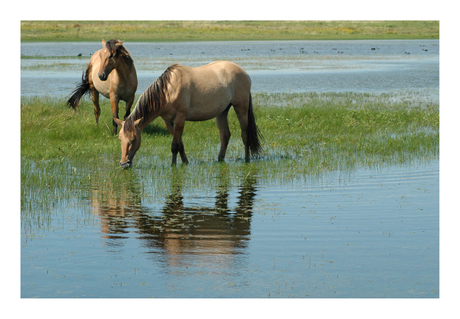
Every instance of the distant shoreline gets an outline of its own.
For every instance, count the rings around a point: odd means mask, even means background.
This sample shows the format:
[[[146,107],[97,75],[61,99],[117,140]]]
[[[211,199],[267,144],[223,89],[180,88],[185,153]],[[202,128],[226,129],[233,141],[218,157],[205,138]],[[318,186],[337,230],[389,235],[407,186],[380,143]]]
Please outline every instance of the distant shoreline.
[[[173,42],[196,41],[245,41],[268,40],[344,40],[421,39],[439,39],[439,21],[21,21],[21,42],[69,42],[99,41],[103,38],[107,40],[114,38],[131,42]]]

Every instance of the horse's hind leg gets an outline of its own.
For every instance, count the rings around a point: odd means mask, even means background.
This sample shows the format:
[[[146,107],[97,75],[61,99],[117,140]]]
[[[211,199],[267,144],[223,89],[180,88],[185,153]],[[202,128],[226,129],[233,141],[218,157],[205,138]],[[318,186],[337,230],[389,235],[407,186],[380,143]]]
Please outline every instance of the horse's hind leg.
[[[241,135],[245,148],[245,161],[248,162],[250,161],[250,154],[248,141],[247,134],[248,120],[248,116],[249,100],[248,100],[243,103],[234,104],[234,108],[238,118],[240,124],[241,130]]]
[[[93,86],[91,89],[92,95],[92,99],[94,106],[94,112],[95,116],[96,122],[97,124],[101,113],[100,109],[99,100],[99,93]]]
[[[218,128],[220,132],[220,138],[221,146],[220,151],[218,157],[218,161],[224,161],[228,144],[230,139],[231,135],[228,125],[228,112],[231,106],[232,105],[229,105],[226,110],[216,117],[216,120]]]

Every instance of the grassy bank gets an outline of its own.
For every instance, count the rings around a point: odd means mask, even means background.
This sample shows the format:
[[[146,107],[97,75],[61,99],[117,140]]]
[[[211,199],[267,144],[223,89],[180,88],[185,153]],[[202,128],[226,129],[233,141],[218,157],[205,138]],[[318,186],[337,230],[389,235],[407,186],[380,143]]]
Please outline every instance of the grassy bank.
[[[351,165],[362,165],[403,159],[410,155],[437,154],[439,121],[438,105],[410,103],[404,100],[389,102],[390,97],[343,93],[265,94],[261,93],[254,96],[257,123],[266,138],[264,160],[281,159],[299,159],[309,163],[310,168],[315,170],[327,166],[334,168]],[[102,115],[99,125],[95,124],[92,102],[86,98],[77,112],[67,109],[64,100],[52,98],[23,98],[21,108],[21,156],[40,161],[53,159],[84,161],[110,157],[110,165],[116,166],[120,152],[120,142],[112,134],[111,114],[108,100],[102,99]],[[183,139],[191,162],[214,162],[219,149],[219,135],[214,121],[200,122],[187,122]],[[171,136],[160,119],[156,119],[143,133],[143,143],[134,161],[149,166],[154,163],[169,164]],[[232,110],[229,114],[230,129],[233,135],[229,147],[227,158],[231,160],[241,160],[244,152],[240,136],[240,130],[236,116]]]
[[[345,40],[368,39],[439,39],[439,21],[21,21],[21,42],[40,41],[99,41],[103,38],[108,39],[115,38],[131,41],[144,41],[148,42],[163,41],[198,41],[261,40],[330,40],[341,39]]]
[[[26,221],[39,225],[46,225],[49,213],[56,204],[71,207],[77,199],[91,198],[96,193],[113,201],[135,187],[139,197],[162,200],[171,192],[171,185],[180,184],[182,191],[215,191],[220,185],[237,186],[249,178],[257,177],[257,183],[288,183],[300,179],[313,179],[338,170],[347,172],[361,167],[378,167],[395,164],[409,165],[439,159],[439,105],[403,98],[399,99],[387,94],[374,95],[345,93],[293,93],[271,94],[258,93],[254,95],[256,121],[265,137],[263,156],[248,164],[244,163],[244,152],[238,122],[233,111],[229,112],[229,123],[232,134],[225,164],[216,161],[219,148],[219,133],[214,121],[186,123],[183,138],[190,165],[179,165],[174,169],[170,168],[171,155],[170,151],[171,137],[160,118],[144,130],[141,148],[136,155],[132,169],[124,170],[119,167],[121,153],[119,139],[113,135],[109,100],[102,99],[100,124],[95,124],[92,104],[88,98],[84,99],[76,112],[66,107],[64,100],[53,98],[22,98],[21,109],[21,209]]]

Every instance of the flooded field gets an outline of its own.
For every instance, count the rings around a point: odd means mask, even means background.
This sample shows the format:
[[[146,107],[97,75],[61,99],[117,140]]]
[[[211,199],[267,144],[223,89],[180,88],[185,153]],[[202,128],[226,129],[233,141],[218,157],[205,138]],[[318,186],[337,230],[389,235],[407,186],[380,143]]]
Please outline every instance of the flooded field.
[[[190,66],[197,66],[218,60],[229,60],[237,63],[248,71],[253,81],[253,92],[379,92],[414,90],[428,90],[435,100],[439,94],[439,40],[371,41],[285,41],[223,42],[164,43],[130,43],[127,38],[125,45],[133,56],[139,79],[138,94],[141,94],[170,64],[179,63]],[[91,55],[102,47],[100,43],[26,43],[21,45],[21,95],[55,95],[68,96],[79,81]]]
[[[118,184],[107,177],[107,172],[90,176],[75,197],[60,199],[61,190],[54,190],[50,196],[57,197],[51,206],[39,213],[39,204],[34,208],[37,213],[23,215],[22,256],[22,297],[300,297],[439,297],[439,275],[438,162],[413,165],[366,169],[349,172],[330,172],[303,180],[284,179],[281,171],[276,178],[267,179],[262,172],[235,163],[205,167],[211,176],[196,181],[200,167],[185,167],[174,173],[165,168],[165,177],[157,178],[161,174],[135,170],[124,176],[126,180]],[[237,165],[240,171],[228,170],[228,165]],[[72,167],[69,172],[53,171],[55,175],[71,173]]]
[[[238,130],[233,131],[227,163],[215,163],[217,145],[206,149],[206,154],[192,152],[190,165],[171,168],[163,149],[171,145],[150,145],[150,151],[139,154],[134,167],[129,170],[118,169],[119,144],[113,153],[96,158],[86,155],[84,161],[62,155],[42,160],[21,157],[21,298],[28,298],[328,298],[439,298],[439,147],[410,146],[396,156],[372,155],[352,151],[335,154],[322,139],[303,149],[293,146],[281,148],[282,143],[266,131],[266,156],[246,164],[239,158],[242,154]],[[319,98],[326,106],[338,99],[352,110],[379,108],[388,104],[388,109],[404,107],[404,114],[435,107],[439,104],[439,41],[291,41],[287,42],[147,43],[125,43],[134,57],[140,79],[139,94],[169,65],[176,62],[197,65],[220,59],[232,60],[246,68],[252,79],[257,119],[264,107],[290,105],[311,105]],[[45,95],[58,98],[68,95],[79,80],[91,53],[99,48],[100,43],[21,44],[21,93],[24,98]],[[383,130],[380,136],[363,136],[363,140],[401,142],[409,135],[436,137],[440,133],[429,127],[411,127],[409,132]],[[356,114],[349,111],[350,125],[358,125]],[[49,122],[43,122],[43,130],[50,130]],[[318,116],[311,113],[311,126]],[[315,136],[299,136],[313,141]],[[363,144],[357,139],[356,150]]]

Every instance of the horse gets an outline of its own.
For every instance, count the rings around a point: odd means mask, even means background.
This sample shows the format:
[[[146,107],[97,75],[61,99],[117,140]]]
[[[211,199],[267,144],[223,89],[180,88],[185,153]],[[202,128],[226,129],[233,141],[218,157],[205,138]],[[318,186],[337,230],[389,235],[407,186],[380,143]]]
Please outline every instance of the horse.
[[[250,155],[258,155],[263,150],[259,138],[264,139],[255,122],[251,92],[251,79],[245,70],[235,63],[224,61],[217,61],[203,66],[195,67],[189,67],[178,64],[174,64],[167,68],[162,75],[153,82],[140,96],[132,113],[123,121],[113,117],[114,121],[121,127],[119,134],[122,154],[120,164],[122,168],[129,168],[132,164],[133,158],[141,143],[141,134],[144,128],[157,117],[161,117],[173,137],[171,148],[172,156],[172,166],[176,165],[178,152],[183,164],[189,164],[184,148],[182,137],[185,121],[203,121],[216,118],[217,126],[220,132],[221,147],[218,156],[218,161],[224,161],[225,156],[230,136],[227,117],[229,109],[233,106],[241,127],[241,135],[245,148],[245,161],[250,162]]]
[[[68,106],[76,109],[82,96],[91,91],[92,100],[94,104],[94,112],[97,124],[101,113],[99,103],[99,93],[110,99],[112,112],[112,117],[118,118],[118,104],[120,100],[126,101],[126,111],[124,117],[125,119],[130,113],[138,83],[136,71],[132,57],[123,44],[124,41],[120,41],[113,39],[109,41],[102,40],[102,48],[93,54],[82,76],[82,82],[75,88],[67,102]],[[117,124],[113,121],[114,134],[117,135]]]

